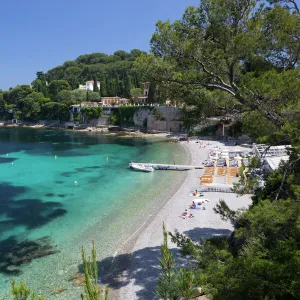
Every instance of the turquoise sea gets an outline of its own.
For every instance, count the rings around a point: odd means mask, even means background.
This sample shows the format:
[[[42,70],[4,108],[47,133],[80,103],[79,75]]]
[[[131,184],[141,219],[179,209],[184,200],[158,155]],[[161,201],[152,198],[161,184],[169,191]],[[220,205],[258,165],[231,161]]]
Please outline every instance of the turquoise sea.
[[[24,280],[39,293],[50,299],[79,299],[81,288],[74,287],[69,279],[71,275],[77,272],[81,259],[81,247],[84,246],[89,253],[92,239],[95,241],[99,260],[114,255],[117,251],[161,204],[169,197],[171,193],[183,180],[184,172],[158,171],[151,173],[132,172],[127,166],[131,160],[139,162],[185,163],[187,159],[183,147],[159,138],[135,138],[126,136],[104,135],[96,133],[19,128],[0,128],[0,296],[5,296],[9,288],[11,279]],[[65,287],[65,292],[51,297],[51,291]]]

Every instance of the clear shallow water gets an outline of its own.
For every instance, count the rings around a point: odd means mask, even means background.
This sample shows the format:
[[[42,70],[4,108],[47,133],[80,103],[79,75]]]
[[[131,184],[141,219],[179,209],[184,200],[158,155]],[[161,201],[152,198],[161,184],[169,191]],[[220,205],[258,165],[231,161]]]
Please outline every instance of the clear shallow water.
[[[81,289],[73,286],[69,279],[72,274],[76,273],[81,259],[80,252],[82,244],[89,250],[91,240],[95,240],[99,259],[114,255],[116,251],[146,219],[161,202],[169,196],[171,187],[177,186],[183,178],[184,173],[168,171],[155,172],[150,174],[130,171],[128,165],[129,160],[137,161],[171,163],[175,160],[178,164],[185,162],[183,147],[158,139],[142,139],[85,133],[13,128],[0,128],[0,291],[3,296],[8,289],[10,279],[15,278],[24,280],[37,291],[51,299],[76,299]],[[59,288],[67,288],[65,292],[57,296],[50,296],[51,291]],[[55,254],[43,256],[50,253]]]

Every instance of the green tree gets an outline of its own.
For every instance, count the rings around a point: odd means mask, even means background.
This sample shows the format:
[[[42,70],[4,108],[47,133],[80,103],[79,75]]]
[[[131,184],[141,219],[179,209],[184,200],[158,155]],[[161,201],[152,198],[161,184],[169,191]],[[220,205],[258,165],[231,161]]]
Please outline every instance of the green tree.
[[[28,95],[33,92],[32,88],[28,85],[21,85],[16,87],[11,90],[10,89],[8,103],[11,104],[18,104],[19,101],[23,99]]]
[[[100,287],[98,283],[98,277],[99,279],[98,270],[98,265],[96,255],[96,250],[94,245],[94,241],[93,240],[92,247],[92,258],[87,260],[85,252],[83,247],[82,250],[82,258],[85,277],[85,279],[84,294],[81,295],[82,299],[91,300],[104,300],[108,299],[108,289],[104,286],[105,287]]]
[[[123,60],[125,60],[128,54],[124,51],[123,50],[119,50],[113,53],[115,54],[112,55],[118,56]]]
[[[20,109],[21,113],[21,118],[27,120],[37,120],[39,119],[41,110],[40,105],[39,99],[43,99],[44,95],[41,93],[33,92],[25,97],[25,98],[19,101],[18,108]]]
[[[69,106],[76,103],[73,98],[72,96],[72,92],[69,90],[63,90],[59,92],[56,98],[56,101],[59,102],[66,104],[68,106]]]
[[[82,70],[81,69],[79,66],[71,66],[65,69],[65,73],[64,77],[68,82],[70,85],[72,89],[74,89],[78,88],[80,81],[80,75]]]
[[[60,92],[64,90],[70,90],[71,88],[69,84],[66,80],[55,80],[51,81],[48,87],[49,91],[50,97],[52,100],[53,101],[57,101],[57,97],[59,93]]]
[[[94,77],[93,84],[93,91],[95,92],[99,92],[99,89],[97,83],[97,79],[98,78]]]
[[[48,97],[49,93],[48,94],[48,89],[46,76],[44,72],[38,71],[36,74],[37,79],[32,82],[32,87],[38,92],[39,92],[43,93],[45,97]]]
[[[98,92],[88,91],[87,92],[87,98],[88,100],[86,101],[96,102],[100,101],[100,94]]]
[[[264,8],[258,8],[258,2],[246,0],[239,1],[203,0],[198,7],[188,7],[181,20],[173,22],[157,22],[157,29],[151,40],[152,56],[141,55],[136,61],[136,67],[152,81],[167,86],[173,83],[178,83],[174,87],[176,91],[182,86],[188,86],[193,89],[217,90],[234,98],[238,105],[237,111],[242,112],[259,110],[263,116],[279,127],[288,122],[291,114],[287,104],[296,103],[296,93],[292,91],[299,86],[298,78],[299,69],[297,65],[299,58],[297,54],[300,44],[299,16],[280,6]],[[255,72],[246,69],[249,64],[255,66]],[[288,84],[282,85],[283,82],[293,84],[290,92]],[[286,110],[282,111],[285,104]],[[294,78],[289,82],[288,78]]]
[[[83,112],[87,119],[88,120],[97,119],[102,116],[103,107],[83,107],[81,108],[82,114]]]
[[[3,92],[1,90],[0,93],[0,107],[3,107],[5,103],[4,100]]]
[[[71,93],[71,97],[73,102],[76,103],[81,103],[86,101],[86,91],[84,90],[80,90],[76,89],[78,90],[72,90]]]
[[[197,288],[199,283],[194,273],[190,270],[182,268],[176,268],[176,263],[172,253],[168,248],[168,234],[163,224],[163,245],[160,247],[162,256],[160,260],[160,264],[162,272],[158,278],[157,295],[162,299],[191,299],[198,295],[198,289]]]
[[[19,286],[15,281],[16,280],[12,280],[11,283],[11,293],[13,297],[14,300],[37,300],[44,300],[46,299],[41,296],[36,296],[34,292],[33,292],[28,288],[24,282],[20,282]]]
[[[69,107],[66,105],[62,103],[54,102],[48,102],[43,105],[42,105],[41,109],[42,117],[47,120],[60,120],[67,121],[69,118]]]
[[[140,88],[133,88],[135,89],[131,89],[130,92],[131,97],[135,102],[138,98],[138,97],[142,96],[142,89]]]

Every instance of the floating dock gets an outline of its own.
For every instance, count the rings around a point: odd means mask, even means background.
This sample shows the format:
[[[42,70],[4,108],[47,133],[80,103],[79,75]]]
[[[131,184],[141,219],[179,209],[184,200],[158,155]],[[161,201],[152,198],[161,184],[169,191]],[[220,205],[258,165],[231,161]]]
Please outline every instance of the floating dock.
[[[131,162],[130,164],[129,162],[129,167],[133,167],[131,166],[135,164],[139,165],[143,165],[146,166],[151,167],[156,170],[172,170],[183,171],[195,169],[202,169],[205,167],[199,166],[182,165],[170,164],[163,164],[145,163],[137,163]]]

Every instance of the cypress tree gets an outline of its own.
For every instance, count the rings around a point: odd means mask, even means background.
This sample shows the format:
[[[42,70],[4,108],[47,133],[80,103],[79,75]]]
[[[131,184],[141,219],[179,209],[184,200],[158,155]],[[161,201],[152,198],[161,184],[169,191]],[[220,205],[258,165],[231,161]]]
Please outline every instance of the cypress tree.
[[[97,85],[97,79],[95,76],[94,80],[93,89],[94,92],[98,92],[99,90],[99,89]]]

